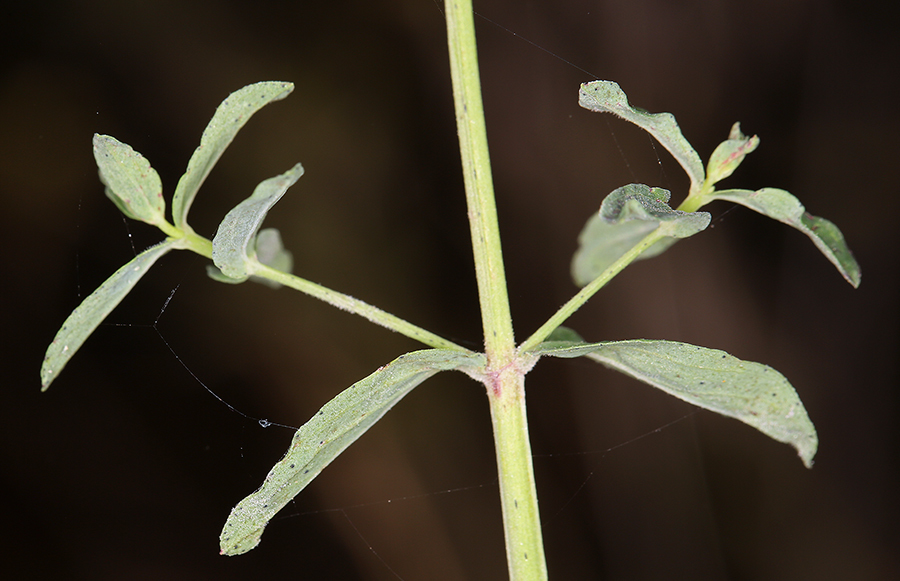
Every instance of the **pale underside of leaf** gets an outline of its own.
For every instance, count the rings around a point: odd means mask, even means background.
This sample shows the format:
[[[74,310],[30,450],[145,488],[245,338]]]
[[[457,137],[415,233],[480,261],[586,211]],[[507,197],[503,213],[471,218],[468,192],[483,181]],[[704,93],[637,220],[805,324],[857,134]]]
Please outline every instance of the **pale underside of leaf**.
[[[656,138],[674,157],[687,173],[691,181],[691,191],[698,191],[704,181],[704,169],[700,157],[683,135],[672,113],[661,113],[653,114],[635,108],[630,105],[624,92],[615,82],[599,80],[582,84],[579,93],[579,105],[591,111],[611,113],[644,129]]]
[[[46,352],[41,371],[42,390],[46,390],[54,379],[58,376],[66,364],[109,313],[114,309],[159,258],[174,248],[179,248],[180,241],[169,239],[146,250],[119,269],[86,298],[82,302],[68,317],[56,335]]]
[[[220,104],[202,135],[200,143],[189,161],[186,171],[177,184],[172,203],[173,220],[176,227],[181,228],[185,227],[189,209],[200,187],[224,151],[251,116],[268,103],[285,98],[295,88],[291,82],[257,82],[233,93]]]
[[[279,230],[275,228],[266,228],[259,231],[256,237],[256,245],[255,249],[257,260],[262,264],[283,272],[290,273],[293,267],[293,256],[291,252],[285,249],[282,240]],[[273,288],[280,288],[280,284],[266,278],[252,276],[251,280]]]
[[[667,203],[671,196],[669,191],[640,184],[630,184],[616,189],[605,198],[598,213],[590,218],[579,236],[579,247],[573,257],[571,271],[575,283],[580,286],[586,285],[604,272],[608,267],[652,232],[662,226],[667,237],[654,244],[640,255],[640,260],[660,254],[673,244],[676,239],[690,236],[706,228],[710,221],[710,214],[703,212],[690,213],[674,210]]]
[[[817,434],[797,393],[784,376],[772,368],[762,364],[740,360],[722,351],[671,341],[634,340],[592,344],[573,341],[543,342],[533,353],[539,356],[547,355],[566,358],[585,356],[620,371],[694,405],[740,420],[776,440],[794,446],[806,467],[811,467],[818,444]]]
[[[364,433],[401,399],[419,384],[440,371],[455,369],[464,370],[484,367],[483,355],[442,349],[430,349],[405,354],[339,394],[297,431],[285,456],[270,471],[260,489],[244,499],[232,509],[220,536],[221,553],[227,555],[243,554],[257,546],[269,520],[301,491],[337,456]]]
[[[150,165],[147,159],[127,145],[110,136],[95,134],[93,138],[93,153],[100,172],[101,180],[106,186],[106,194],[127,217],[151,224],[161,224],[165,219],[165,203],[162,193],[162,185],[158,174]]]
[[[212,242],[212,258],[217,268],[226,276],[238,281],[244,281],[251,275],[256,252],[255,237],[268,211],[303,174],[302,164],[297,164],[290,170],[279,176],[265,180],[257,186],[252,195],[229,212],[222,221]]]
[[[707,197],[711,200],[727,200],[744,206],[788,225],[804,233],[837,269],[846,280],[855,288],[859,286],[861,279],[861,269],[852,254],[840,230],[832,222],[808,213],[798,199],[787,191],[775,188],[765,188],[755,191],[734,189],[717,191]]]

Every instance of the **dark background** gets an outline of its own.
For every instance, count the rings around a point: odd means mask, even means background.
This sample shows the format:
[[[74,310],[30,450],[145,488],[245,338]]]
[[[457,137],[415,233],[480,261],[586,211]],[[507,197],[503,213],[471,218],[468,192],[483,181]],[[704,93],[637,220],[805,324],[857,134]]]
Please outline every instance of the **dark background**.
[[[274,209],[266,224],[280,228],[300,275],[358,297],[459,342],[479,346],[480,328],[455,133],[442,14],[433,0],[381,2],[169,2],[5,2],[0,33],[0,181],[5,229],[2,325],[2,575],[18,579],[503,579],[506,573],[487,401],[481,387],[460,374],[445,373],[419,387],[333,464],[269,527],[259,548],[234,559],[218,556],[218,533],[232,505],[256,488],[287,447],[292,432],[229,412],[180,365],[152,326],[172,289],[178,289],[156,327],[191,371],[227,402],[252,417],[299,426],[333,395],[417,344],[291,291],[211,282],[200,257],[180,252],[164,257],[85,345],[47,393],[40,393],[38,373],[45,348],[68,313],[113,271],[163,236],[151,228],[123,220],[103,194],[90,149],[93,132],[112,134],[149,158],[170,195],[215,106],[232,91],[257,80],[293,80],[297,90],[254,116],[214,170],[193,207],[190,223],[209,238],[225,212],[252,192],[254,185],[302,161],[307,173]],[[487,119],[515,326],[522,340],[575,291],[567,270],[580,228],[610,190],[635,180],[670,189],[677,204],[688,182],[666,152],[633,126],[577,107],[577,86],[596,77],[618,81],[635,104],[651,111],[672,111],[704,160],[737,120],[763,142],[723,187],[782,187],[840,226],[863,269],[863,284],[854,291],[801,233],[724,203],[713,205],[714,227],[661,256],[632,266],[568,322],[587,339],[668,338],[716,348],[776,367],[793,382],[817,427],[821,443],[814,470],[806,470],[792,450],[737,422],[695,408],[586,360],[542,361],[528,377],[529,410],[549,569],[553,579],[899,579],[897,312],[898,261],[896,257],[898,49],[893,16],[850,1],[674,2],[647,0],[540,2],[475,2],[485,18],[477,21]]]

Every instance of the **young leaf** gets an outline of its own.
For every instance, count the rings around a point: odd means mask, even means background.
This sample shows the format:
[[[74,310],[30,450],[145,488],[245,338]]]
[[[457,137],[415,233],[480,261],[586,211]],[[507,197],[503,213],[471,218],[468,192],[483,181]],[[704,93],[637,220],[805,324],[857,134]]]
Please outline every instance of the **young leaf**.
[[[290,251],[284,248],[281,236],[279,230],[275,228],[267,228],[259,231],[256,240],[256,254],[259,262],[283,272],[291,272],[293,264],[293,257]]]
[[[831,221],[808,214],[798,199],[787,191],[775,188],[764,188],[756,191],[744,190],[728,190],[716,191],[705,198],[711,200],[725,200],[740,204],[769,217],[791,226],[807,235],[821,252],[832,262],[846,280],[855,288],[859,286],[861,279],[861,270],[839,229]]]
[[[659,143],[665,147],[685,170],[691,181],[691,192],[698,191],[704,181],[704,170],[700,157],[683,135],[672,113],[662,113],[654,114],[632,107],[629,103],[626,95],[616,83],[609,81],[594,81],[581,84],[579,95],[579,105],[591,111],[612,113],[644,129],[656,138]]]
[[[720,144],[713,153],[707,166],[707,187],[712,185],[731,175],[747,155],[756,149],[759,144],[759,138],[755,136],[748,138],[740,131],[740,123],[735,123],[732,128],[728,139]]]
[[[212,258],[215,264],[224,275],[238,282],[245,280],[253,273],[253,266],[256,261],[255,237],[268,211],[302,175],[304,170],[301,164],[297,164],[291,169],[283,174],[264,181],[257,186],[252,195],[229,212],[222,221],[213,240]]]
[[[443,349],[428,349],[405,354],[339,394],[297,431],[286,454],[270,471],[260,489],[237,504],[232,510],[225,524],[220,537],[221,554],[236,555],[244,553],[257,546],[269,520],[301,491],[336,457],[357,439],[412,389],[439,371],[484,367],[483,355]]]
[[[772,368],[758,363],[743,361],[721,351],[670,341],[633,340],[590,344],[577,341],[557,341],[541,343],[532,353],[539,356],[547,355],[567,358],[585,356],[620,371],[694,405],[740,420],[776,440],[794,446],[807,468],[811,467],[818,443],[817,434],[797,393],[784,376]]]
[[[252,115],[268,103],[285,98],[293,90],[294,84],[287,82],[261,82],[244,87],[233,93],[221,103],[203,133],[199,145],[189,161],[186,172],[179,180],[173,198],[173,220],[176,227],[185,228],[189,209],[201,185],[224,151],[232,141],[236,134]]]
[[[118,270],[85,299],[68,317],[47,349],[41,371],[42,392],[46,390],[71,358],[96,328],[121,301],[148,270],[160,257],[181,244],[179,240],[169,239],[144,251]]]
[[[106,185],[105,193],[127,217],[155,225],[165,222],[165,203],[162,193],[162,183],[157,173],[143,156],[126,144],[120,142],[111,136],[95,134],[93,138],[93,148],[94,156],[100,172],[101,181]]]
[[[290,273],[293,266],[293,257],[292,253],[284,248],[279,230],[275,228],[267,228],[259,231],[256,237],[255,247],[257,259],[260,263],[280,271]],[[251,277],[251,280],[261,283],[272,288],[280,288],[280,284],[269,279],[258,277]]]
[[[584,286],[601,274],[609,266],[651,232],[659,228],[664,229],[660,232],[668,237],[652,246],[641,255],[642,259],[658,255],[674,243],[674,239],[688,237],[706,228],[712,216],[705,212],[687,213],[671,209],[667,203],[670,197],[669,191],[640,184],[631,184],[616,189],[605,198],[597,215],[591,217],[579,236],[579,247],[573,258],[571,271],[577,285]]]

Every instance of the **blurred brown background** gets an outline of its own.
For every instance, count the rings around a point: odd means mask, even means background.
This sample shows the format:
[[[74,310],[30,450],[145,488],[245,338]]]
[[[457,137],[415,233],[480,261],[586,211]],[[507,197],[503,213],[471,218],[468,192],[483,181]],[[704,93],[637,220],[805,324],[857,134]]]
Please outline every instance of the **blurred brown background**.
[[[268,529],[259,548],[239,558],[218,556],[218,533],[232,505],[256,488],[287,447],[292,432],[236,415],[208,394],[174,358],[151,326],[173,288],[179,288],[156,326],[191,371],[226,401],[253,417],[299,426],[333,395],[417,344],[288,290],[212,283],[199,256],[178,253],[163,258],[107,322],[92,337],[48,393],[40,394],[38,373],[45,348],[70,310],[135,252],[160,240],[157,230],[124,221],[103,194],[90,149],[93,132],[111,134],[144,154],[159,172],[169,197],[214,108],[230,92],[258,80],[293,80],[297,90],[286,100],[266,107],[245,127],[204,186],[191,213],[193,227],[211,237],[220,218],[259,183],[301,161],[308,172],[273,210],[266,224],[280,228],[301,275],[363,299],[455,340],[478,347],[480,329],[454,125],[442,14],[433,0],[356,2],[62,1],[4,3],[0,37],[0,184],[7,223],[2,316],[2,575],[7,578],[122,579],[502,579],[506,575],[488,410],[482,388],[460,374],[442,374],[416,390],[321,475]],[[549,568],[553,579],[900,579],[898,487],[897,257],[889,245],[897,213],[898,47],[893,16],[850,1],[676,2],[649,0],[475,2],[480,13],[521,36],[478,18],[487,117],[515,325],[521,340],[575,292],[567,270],[580,228],[610,190],[635,180],[671,189],[679,202],[688,182],[666,152],[633,126],[577,107],[578,83],[599,78],[617,80],[635,104],[652,111],[672,111],[704,160],[737,120],[763,144],[723,186],[784,188],[840,226],[863,268],[863,286],[854,291],[803,235],[745,210],[713,205],[714,227],[659,257],[630,267],[568,323],[588,339],[669,338],[724,349],[739,357],[771,364],[793,381],[818,429],[821,443],[814,470],[806,471],[792,450],[733,420],[717,418],[586,360],[541,362],[529,377],[529,409]],[[524,37],[590,74],[523,41]]]

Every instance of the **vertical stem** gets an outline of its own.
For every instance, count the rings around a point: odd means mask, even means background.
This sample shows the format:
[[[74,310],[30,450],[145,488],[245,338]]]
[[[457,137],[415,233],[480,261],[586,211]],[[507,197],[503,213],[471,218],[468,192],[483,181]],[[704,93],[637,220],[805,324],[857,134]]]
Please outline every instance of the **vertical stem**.
[[[505,535],[506,550],[510,580],[515,581],[546,581],[547,574],[535,481],[534,477],[526,411],[524,384],[524,371],[515,367],[510,367],[493,376],[493,382],[487,382],[498,467],[498,475]]]
[[[455,108],[484,333],[487,368],[484,380],[490,403],[495,442],[509,573],[512,581],[541,581],[547,578],[525,405],[524,377],[527,370],[516,352],[507,291],[489,157],[480,84],[471,0],[446,0],[446,16]]]
[[[510,360],[514,352],[514,342],[494,195],[482,100],[471,0],[446,0],[446,13],[451,70],[456,116],[479,295],[485,338],[485,350],[489,360],[498,360],[501,366]]]

